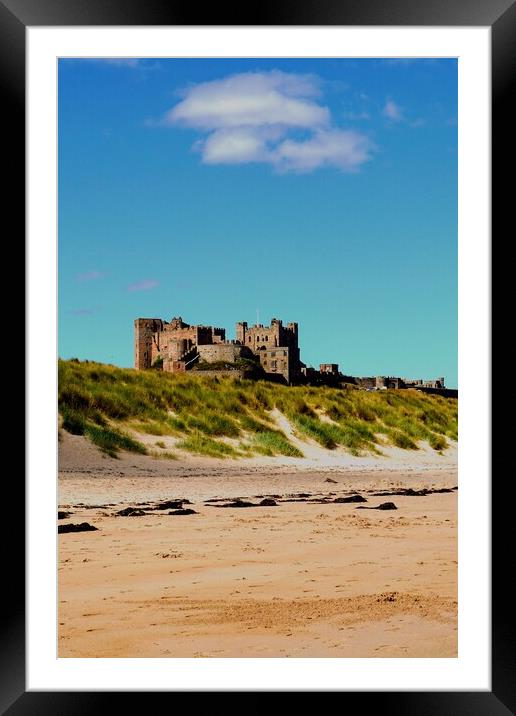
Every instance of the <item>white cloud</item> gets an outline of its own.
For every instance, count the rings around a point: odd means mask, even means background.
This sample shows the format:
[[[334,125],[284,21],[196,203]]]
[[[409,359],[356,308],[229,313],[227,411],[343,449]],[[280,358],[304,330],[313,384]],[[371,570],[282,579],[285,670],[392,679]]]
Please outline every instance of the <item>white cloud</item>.
[[[344,171],[356,171],[361,164],[370,159],[373,145],[365,135],[355,131],[347,131],[332,127],[330,109],[319,102],[320,90],[318,78],[308,75],[300,75],[274,71],[266,73],[245,73],[195,85],[184,91],[182,100],[167,112],[161,124],[172,126],[176,125],[197,129],[207,135],[196,142],[193,148],[200,152],[205,164],[237,164],[256,162],[272,164],[278,171],[310,171],[323,166],[336,167]],[[297,138],[300,132],[307,136],[302,139]]]
[[[219,80],[199,84],[185,91],[184,99],[167,113],[164,123],[173,124],[177,123],[190,127],[207,130],[213,130],[228,127],[257,126],[275,125],[304,128],[323,125],[329,123],[329,110],[309,99],[318,95],[318,88],[314,78],[274,71],[269,73],[247,73],[235,75]]]
[[[336,167],[344,171],[355,171],[365,162],[371,159],[371,154],[374,147],[372,143],[364,134],[355,131],[331,129],[318,131],[309,139],[299,142],[287,139],[278,146],[275,155],[275,161],[280,169],[286,171],[290,170],[304,172],[323,166]]]
[[[197,143],[196,148],[202,152],[203,162],[209,164],[239,164],[251,162],[269,163],[279,171],[309,172],[322,167],[334,167],[344,171],[356,171],[362,164],[370,159],[375,145],[364,135],[355,131],[331,129],[317,130],[307,139],[297,140],[286,138],[277,142],[278,136],[272,132],[264,131],[260,128],[237,128],[214,131],[205,141]]]
[[[388,100],[385,105],[383,111],[384,116],[393,121],[398,122],[403,121],[403,112],[401,107],[397,105],[394,101]]]
[[[202,153],[203,161],[208,164],[216,164],[220,163],[233,164],[252,162],[269,162],[270,152],[267,146],[267,141],[277,137],[277,132],[265,130],[259,127],[236,127],[228,129],[219,129],[210,134],[206,140],[199,141],[195,146]]]

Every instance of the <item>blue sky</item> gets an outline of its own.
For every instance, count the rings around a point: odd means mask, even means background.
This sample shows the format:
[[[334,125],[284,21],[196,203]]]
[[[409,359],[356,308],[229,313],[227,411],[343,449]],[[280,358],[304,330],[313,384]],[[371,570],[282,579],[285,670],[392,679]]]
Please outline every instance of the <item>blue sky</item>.
[[[59,355],[132,366],[134,317],[181,317],[188,322],[225,327],[231,339],[236,321],[268,323],[272,317],[299,322],[301,357],[309,365],[338,361],[343,372],[354,375],[393,375],[417,378],[445,376],[449,387],[457,386],[457,60],[302,59],[157,59],[139,60],[59,60]]]

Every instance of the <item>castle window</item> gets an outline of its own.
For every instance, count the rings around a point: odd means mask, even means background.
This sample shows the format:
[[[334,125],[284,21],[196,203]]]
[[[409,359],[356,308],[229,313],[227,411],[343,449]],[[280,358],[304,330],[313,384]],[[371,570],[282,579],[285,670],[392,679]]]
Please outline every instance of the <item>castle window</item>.
[[[269,342],[268,341],[268,336],[265,336],[265,341]]]
[[[273,370],[276,370],[277,366],[277,361],[273,360],[275,361],[271,361],[271,366]]]
[[[252,338],[250,335],[248,338],[248,342],[251,343]]]

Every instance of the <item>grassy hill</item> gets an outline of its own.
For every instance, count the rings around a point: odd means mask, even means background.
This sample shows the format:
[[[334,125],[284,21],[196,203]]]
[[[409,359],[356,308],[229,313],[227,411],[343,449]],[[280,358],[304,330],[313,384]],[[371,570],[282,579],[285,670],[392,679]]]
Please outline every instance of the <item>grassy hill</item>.
[[[448,439],[457,440],[457,401],[412,390],[365,392],[353,388],[345,389],[303,386],[289,387],[267,382],[203,376],[202,372],[173,375],[157,371],[137,371],[87,361],[59,360],[59,408],[61,429],[77,435],[85,435],[104,452],[114,457],[121,449],[173,459],[177,450],[217,457],[241,457],[257,455],[282,455],[302,457],[302,452],[278,425],[278,416],[286,418],[294,436],[302,441],[314,441],[328,450],[342,448],[354,455],[380,452],[383,444],[416,451],[419,441],[427,441],[437,452],[446,449]],[[159,438],[150,445],[142,436]],[[165,442],[172,443],[172,452]]]

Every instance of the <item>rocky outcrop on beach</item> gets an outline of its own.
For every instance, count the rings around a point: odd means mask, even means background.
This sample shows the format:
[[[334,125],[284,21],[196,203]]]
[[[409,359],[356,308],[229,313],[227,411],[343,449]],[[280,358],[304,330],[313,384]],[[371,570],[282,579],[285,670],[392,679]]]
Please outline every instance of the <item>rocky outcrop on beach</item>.
[[[87,531],[97,531],[98,528],[88,523],[84,522],[85,523],[76,524],[70,523],[68,524],[58,525],[58,533],[82,532]]]

